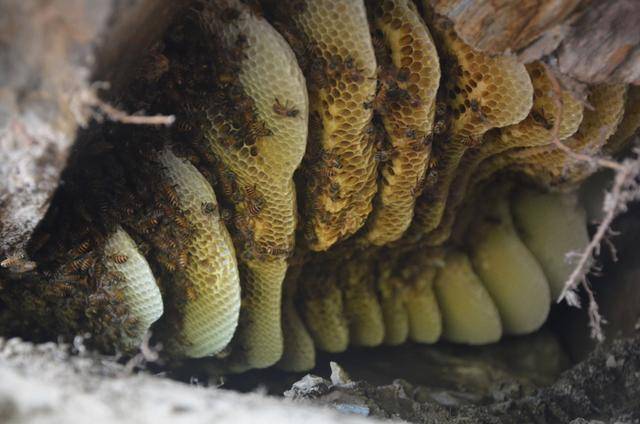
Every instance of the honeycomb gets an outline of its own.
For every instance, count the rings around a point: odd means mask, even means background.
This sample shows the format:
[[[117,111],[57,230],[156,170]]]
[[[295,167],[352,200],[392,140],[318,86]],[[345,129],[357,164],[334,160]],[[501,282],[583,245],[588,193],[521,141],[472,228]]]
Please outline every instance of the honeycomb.
[[[442,317],[433,287],[437,269],[433,264],[434,259],[442,255],[426,251],[418,251],[408,257],[406,263],[400,263],[400,270],[390,274],[399,278],[398,282],[403,288],[403,299],[409,322],[409,340],[420,343],[434,343],[440,338],[442,330]]]
[[[451,25],[439,18],[426,19],[435,34],[438,44],[443,73],[447,77],[441,86],[439,102],[442,113],[436,117],[437,125],[445,127],[442,135],[436,138],[429,173],[422,196],[418,198],[413,231],[419,235],[428,233],[437,227],[442,217],[449,189],[462,156],[469,147],[477,145],[482,142],[482,136],[490,129],[503,127],[517,123],[525,119],[532,105],[533,87],[528,74],[524,66],[511,57],[492,57],[475,51],[458,38]]]
[[[134,241],[120,226],[113,234],[108,237],[103,247],[102,260],[107,271],[116,273],[124,278],[118,282],[123,295],[123,302],[130,315],[135,318],[135,331],[127,337],[122,339],[122,348],[127,351],[133,350],[140,345],[146,332],[154,322],[160,318],[163,313],[163,304],[161,294],[149,265],[143,255],[140,254]]]
[[[576,193],[540,193],[530,190],[523,190],[515,195],[512,205],[513,215],[522,240],[530,251],[534,254],[547,276],[552,299],[558,299],[564,287],[566,281],[575,266],[575,260],[569,260],[565,257],[556,255],[555,249],[548,249],[547,246],[554,245],[559,250],[567,252],[578,252],[583,250],[589,241],[586,222],[586,212],[580,204]],[[547,232],[541,229],[550,229]]]
[[[230,23],[213,15],[207,16],[205,23],[212,35],[220,37],[220,49],[229,56],[228,72],[237,72],[236,88],[241,91],[247,106],[240,112],[252,116],[249,125],[264,129],[252,139],[246,138],[243,143],[229,146],[226,140],[233,132],[233,117],[225,116],[230,113],[213,103],[206,110],[204,138],[218,162],[218,179],[221,183],[223,195],[232,208],[235,226],[234,239],[239,254],[240,270],[243,294],[240,326],[229,362],[232,368],[240,371],[244,367],[265,367],[275,364],[282,354],[283,339],[280,323],[282,285],[287,269],[287,257],[292,253],[297,220],[296,195],[292,177],[305,152],[308,122],[308,101],[304,78],[291,49],[282,37],[271,25],[238,2],[219,2],[223,8],[237,10],[237,15]],[[232,103],[239,97],[231,88],[219,94]],[[238,40],[242,40],[241,58],[234,57],[233,51],[238,49]]]
[[[470,236],[470,257],[474,270],[489,293],[499,313],[505,334],[527,334],[539,328],[546,320],[551,304],[549,282],[537,260],[520,239],[513,224],[509,202],[505,197],[491,201],[492,205],[485,218],[475,225]],[[521,305],[528,305],[524,309]]]
[[[410,340],[420,343],[434,343],[441,337],[442,331],[442,315],[440,311],[440,307],[437,301],[433,286],[436,274],[436,269],[427,267],[422,269],[412,278],[405,282],[407,289],[405,293],[406,298],[405,302],[409,321],[409,336]]]
[[[456,36],[452,27],[425,7],[424,21],[410,0],[327,0],[265,1],[212,0],[195,3],[153,50],[161,66],[136,78],[124,100],[132,109],[177,114],[177,124],[170,129],[115,126],[89,133],[90,139],[78,145],[56,199],[29,251],[40,268],[18,285],[0,277],[0,300],[26,319],[9,321],[0,314],[0,326],[23,323],[51,334],[71,336],[89,330],[100,347],[133,348],[154,320],[151,330],[174,357],[214,356],[206,364],[225,373],[276,365],[287,370],[304,371],[314,367],[316,349],[338,353],[352,346],[398,345],[405,342],[434,343],[440,339],[469,344],[492,343],[503,335],[532,332],[543,322],[568,270],[556,260],[585,243],[584,216],[567,201],[572,195],[511,193],[523,177],[548,189],[570,189],[592,171],[549,143],[556,123],[559,139],[575,152],[619,154],[638,127],[638,89],[615,85],[592,86],[587,108],[563,90],[560,121],[552,82],[540,62],[524,66],[511,57],[491,57],[474,51]]]
[[[520,122],[486,134],[482,142],[477,148],[468,150],[464,153],[450,188],[442,220],[436,228],[425,236],[428,245],[439,245],[447,241],[450,235],[458,209],[465,198],[471,177],[482,161],[490,157],[516,147],[530,147],[548,144],[552,138],[552,130],[558,111],[552,84],[542,64],[537,62],[526,65],[533,87],[533,105],[526,119]],[[563,90],[562,95],[563,106],[557,134],[559,140],[564,140],[576,132],[582,120],[583,110],[583,105],[574,98],[569,91]]]
[[[413,3],[407,0],[367,1],[374,42],[377,57],[380,78],[376,101],[378,114],[381,118],[386,132],[383,145],[376,157],[380,163],[378,190],[366,229],[365,237],[372,245],[382,245],[400,238],[412,220],[415,198],[420,194],[430,153],[436,94],[440,79],[440,66],[435,46],[428,30],[422,21]]]
[[[331,270],[314,270],[314,273],[301,280],[300,285],[301,308],[305,323],[317,349],[333,353],[342,352],[347,349],[349,342],[349,330],[348,323],[344,314],[344,304],[342,292],[338,286],[336,272]]]
[[[291,266],[289,269],[283,285],[282,318],[283,333],[284,339],[284,350],[283,355],[278,363],[278,367],[287,371],[299,372],[308,370],[315,366],[315,348],[314,343],[296,306],[296,299],[298,279],[302,270],[302,266]]]
[[[179,206],[193,228],[188,243],[189,258],[184,268],[185,281],[177,280],[173,284],[182,284],[182,287],[173,287],[172,290],[188,290],[188,301],[179,306],[180,316],[165,316],[172,328],[171,334],[165,334],[167,348],[175,355],[194,357],[208,356],[219,352],[226,347],[234,334],[238,321],[240,306],[240,283],[235,253],[230,236],[218,214],[218,203],[210,185],[194,166],[187,161],[174,155],[168,148],[159,153],[158,159],[163,177],[167,179],[174,188],[178,197]]]
[[[443,268],[439,270],[435,280],[434,287],[439,306],[443,316],[443,324],[442,337],[448,341],[472,344],[485,344],[499,340],[502,334],[502,326],[498,311],[491,297],[480,279],[474,272],[467,256],[459,252],[451,251],[444,259],[445,263]]]
[[[636,86],[628,86],[627,95],[624,111],[624,115],[618,127],[616,132],[607,142],[603,149],[604,153],[610,155],[620,155],[632,141],[633,137],[637,132],[640,127],[640,87]]]
[[[350,345],[371,347],[381,344],[384,338],[384,325],[382,312],[375,289],[375,277],[370,271],[372,264],[368,256],[359,256],[352,259],[342,266],[338,274],[338,285],[342,292],[344,316],[348,323]]]
[[[475,182],[482,182],[498,171],[507,168],[511,172],[516,172],[527,177],[544,187],[553,187],[572,186],[578,184],[594,171],[593,167],[589,164],[570,157],[567,153],[552,145],[517,148],[498,155],[481,164],[474,178]],[[614,133],[622,118],[624,107],[626,87],[622,84],[594,86],[587,100],[593,109],[585,108],[582,121],[576,133],[572,136],[564,140],[564,144],[579,153],[591,155],[595,154],[606,144],[606,140]]]
[[[308,81],[309,103],[309,144],[304,163],[305,183],[300,188],[303,192],[304,235],[309,248],[315,251],[326,250],[335,243],[355,233],[364,223],[372,208],[372,200],[376,191],[375,130],[371,123],[373,111],[368,105],[374,100],[376,89],[376,62],[363,2],[344,0],[302,0],[295,2],[275,2],[273,6],[279,28],[286,27],[284,32],[294,49]]]
[[[384,323],[384,344],[393,346],[405,343],[408,338],[409,332],[409,317],[405,303],[405,286],[397,276],[393,276],[386,269],[385,275],[378,276],[377,287],[381,310]]]
[[[4,281],[0,282],[0,299],[9,311],[13,308],[23,316],[19,321],[9,317],[9,322],[2,322],[3,328],[16,329],[22,326],[28,329],[42,329],[60,334],[91,334],[92,345],[108,351],[135,352],[152,324],[163,314],[163,303],[160,291],[148,263],[138,250],[135,243],[120,226],[106,233],[82,232],[85,222],[79,217],[75,217],[72,227],[80,224],[74,235],[66,240],[62,234],[53,247],[59,251],[50,263],[43,262],[41,266],[51,270],[44,270],[47,280],[27,279],[14,286]],[[70,210],[62,209],[63,216],[70,214]],[[7,319],[0,314],[0,321]],[[44,246],[39,249],[46,250],[48,246]],[[35,331],[34,336],[41,336]]]

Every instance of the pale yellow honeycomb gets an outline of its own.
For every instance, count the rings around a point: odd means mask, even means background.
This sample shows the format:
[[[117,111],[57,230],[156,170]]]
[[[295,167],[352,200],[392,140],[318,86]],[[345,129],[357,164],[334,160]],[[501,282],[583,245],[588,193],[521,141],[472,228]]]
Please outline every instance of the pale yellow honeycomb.
[[[303,63],[308,84],[310,108],[309,146],[305,163],[306,180],[301,188],[305,194],[303,214],[305,218],[304,231],[308,246],[315,251],[326,250],[335,243],[355,233],[364,223],[372,208],[371,203],[376,190],[376,163],[374,159],[374,131],[371,125],[372,109],[365,105],[374,99],[376,84],[376,63],[363,2],[350,0],[302,0],[294,3],[276,2],[275,6],[284,20],[291,26],[287,28],[297,40],[289,39],[293,45],[301,45],[303,51],[298,52],[298,59]]]
[[[344,305],[342,293],[336,282],[335,272],[330,270],[304,270],[311,274],[301,281],[300,289],[301,305],[301,311],[307,327],[317,349],[333,353],[341,352],[347,349],[349,342],[349,332],[348,323],[344,315]]]
[[[488,170],[484,165],[479,169],[480,179],[486,179],[486,174],[490,175],[506,165],[511,172],[517,172],[526,176],[544,187],[572,186],[582,181],[596,169],[586,161],[574,158],[556,146],[548,145],[544,146],[516,149],[497,156],[494,161],[487,164]],[[617,84],[593,86],[587,100],[593,109],[585,108],[583,120],[576,134],[562,142],[573,151],[586,155],[594,155],[598,153],[610,136],[614,133],[623,116],[626,86]]]
[[[640,86],[629,85],[627,92],[627,96],[625,106],[624,115],[615,134],[610,137],[603,149],[606,154],[611,155],[617,155],[623,152],[633,140],[633,137],[637,132],[640,127]]]
[[[406,281],[407,289],[405,293],[406,299],[406,306],[409,319],[409,336],[412,341],[420,343],[434,343],[440,339],[442,331],[442,318],[441,309],[439,305],[433,288],[436,272],[435,268],[426,267],[416,274],[410,280]]]
[[[405,302],[405,288],[403,283],[398,276],[391,276],[390,270],[385,270],[384,274],[379,276],[378,281],[378,289],[380,305],[382,312],[385,327],[384,330],[384,343],[388,345],[398,345],[403,343],[407,340],[409,333],[409,316],[406,309]]]
[[[351,345],[372,347],[381,344],[384,338],[384,325],[382,312],[375,289],[376,284],[374,275],[371,271],[373,264],[370,257],[364,255],[354,257],[342,266],[338,275],[338,285],[342,291],[344,310],[344,315],[349,327],[349,340]]]
[[[502,325],[498,311],[491,297],[478,277],[473,271],[471,264],[466,255],[460,252],[450,252],[445,258],[444,267],[439,270],[435,281],[435,290],[443,319],[443,338],[449,341],[470,344],[485,344],[499,340],[502,334]]]
[[[107,270],[122,276],[122,280],[117,283],[123,295],[123,303],[131,317],[135,320],[134,329],[136,333],[127,335],[127,340],[120,340],[123,350],[131,350],[137,348],[143,340],[145,334],[152,324],[163,315],[163,303],[160,291],[149,265],[143,255],[138,250],[135,242],[119,225],[115,232],[108,237],[103,247],[102,254],[102,262]]]
[[[243,294],[241,320],[232,354],[228,360],[231,369],[240,370],[246,367],[260,368],[272,365],[282,356],[283,344],[280,323],[282,284],[287,268],[286,258],[292,253],[297,219],[296,197],[293,176],[303,157],[306,145],[308,121],[308,101],[304,78],[291,49],[279,33],[265,20],[255,15],[238,1],[220,1],[221,7],[237,10],[238,16],[230,22],[211,16],[207,22],[213,37],[220,37],[222,50],[231,51],[236,50],[239,37],[243,40],[242,59],[235,58],[232,65],[239,69],[238,78],[244,95],[254,103],[247,111],[255,113],[254,124],[266,128],[267,132],[256,136],[253,144],[240,147],[225,145],[224,140],[228,135],[229,117],[224,115],[228,110],[207,109],[209,127],[205,134],[211,150],[221,163],[217,170],[220,179],[230,181],[236,192],[224,193],[227,202],[233,204],[235,228],[234,237],[239,256]],[[224,93],[232,100],[234,93]]]
[[[371,244],[382,245],[400,238],[411,222],[416,197],[420,193],[426,170],[431,149],[431,140],[435,106],[435,98],[440,79],[440,66],[435,46],[430,34],[412,2],[408,0],[387,0],[383,1],[368,1],[367,4],[371,18],[371,28],[381,33],[379,41],[388,47],[389,51],[377,52],[379,65],[383,68],[381,72],[387,75],[380,79],[383,103],[379,111],[386,132],[384,150],[377,153],[385,158],[379,169],[381,175],[373,210],[366,227],[366,238]]]
[[[529,114],[523,121],[486,134],[482,142],[477,148],[468,150],[464,153],[453,181],[450,188],[445,210],[441,221],[435,229],[426,235],[427,243],[431,245],[439,245],[447,241],[450,235],[458,209],[465,198],[471,178],[478,167],[484,160],[512,148],[544,145],[550,143],[553,133],[553,128],[558,110],[558,105],[555,99],[556,94],[543,65],[537,61],[526,66],[533,85],[533,105]],[[583,114],[583,104],[576,100],[568,90],[562,90],[562,101],[563,105],[557,135],[559,140],[563,140],[576,132],[582,120]]]
[[[289,268],[283,286],[282,317],[282,321],[284,341],[284,350],[283,355],[278,363],[278,367],[285,370],[297,372],[309,370],[315,366],[315,347],[312,339],[296,306],[296,298],[298,282],[303,266],[295,265]]]
[[[174,284],[182,284],[182,290],[192,293],[189,301],[179,307],[180,317],[172,316],[166,318],[174,322],[168,323],[178,331],[165,336],[166,345],[173,354],[194,357],[208,356],[219,352],[227,346],[236,330],[240,307],[240,284],[235,252],[230,236],[218,214],[218,204],[212,188],[196,168],[187,161],[174,155],[169,149],[165,149],[158,156],[162,175],[175,189],[179,202],[179,208],[192,227],[190,238],[187,244],[189,257],[184,270],[185,282],[174,281]],[[211,209],[203,208],[203,205],[212,205]]]
[[[462,155],[471,146],[481,144],[481,138],[488,130],[514,124],[525,119],[532,105],[533,89],[531,81],[525,67],[513,57],[492,57],[475,51],[458,38],[450,24],[437,17],[427,21],[438,43],[443,72],[446,77],[440,90],[442,108],[449,121],[445,136],[436,139],[432,156],[432,174],[427,178],[424,192],[417,202],[413,231],[419,234],[425,234],[435,229],[441,220],[450,186]]]

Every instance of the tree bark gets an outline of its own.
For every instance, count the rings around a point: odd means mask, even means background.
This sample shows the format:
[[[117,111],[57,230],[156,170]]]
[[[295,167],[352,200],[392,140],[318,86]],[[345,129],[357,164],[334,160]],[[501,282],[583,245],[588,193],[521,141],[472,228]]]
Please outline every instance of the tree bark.
[[[59,181],[78,127],[86,124],[91,115],[91,108],[83,100],[93,81],[100,80],[118,84],[126,78],[127,73],[134,61],[162,32],[176,12],[187,3],[183,0],[106,0],[102,1],[84,0],[8,0],[0,3],[0,261],[16,263],[13,258],[24,257],[25,247],[34,229],[45,213]]]

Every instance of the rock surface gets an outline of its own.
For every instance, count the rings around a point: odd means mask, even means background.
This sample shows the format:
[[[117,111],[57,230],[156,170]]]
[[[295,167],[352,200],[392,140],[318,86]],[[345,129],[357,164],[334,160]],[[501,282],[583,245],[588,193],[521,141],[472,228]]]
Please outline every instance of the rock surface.
[[[208,387],[180,383],[144,372],[133,374],[110,358],[85,352],[80,344],[75,347],[76,354],[70,354],[68,347],[52,344],[35,345],[15,339],[5,341],[0,339],[0,422],[13,424],[32,423],[98,423],[117,422],[194,423],[308,422],[365,423],[380,418],[427,423],[566,423],[574,420],[631,423],[640,423],[640,338],[618,340],[607,347],[598,349],[583,362],[565,373],[552,385],[529,394],[506,388],[501,395],[480,405],[448,401],[446,397],[424,396],[424,390],[402,380],[381,386],[351,380],[333,366],[334,377],[332,381],[309,375],[295,384],[285,395],[294,402],[264,396],[258,393],[241,394]]]
[[[295,423],[304,422],[308,424],[330,422],[352,424],[371,422],[360,417],[342,414],[328,409],[292,403],[258,394],[244,394],[176,382],[165,378],[144,373],[134,375],[128,372],[125,367],[108,358],[87,354],[71,356],[66,348],[52,344],[35,345],[14,339],[6,341],[0,339],[0,422],[7,424],[38,423],[158,423],[231,423],[236,424],[262,422]]]

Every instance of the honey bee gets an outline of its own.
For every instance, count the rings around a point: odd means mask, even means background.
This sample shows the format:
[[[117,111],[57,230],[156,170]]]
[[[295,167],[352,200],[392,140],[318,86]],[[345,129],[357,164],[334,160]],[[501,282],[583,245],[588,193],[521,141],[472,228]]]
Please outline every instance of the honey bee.
[[[405,137],[415,140],[418,136],[416,130],[411,128],[409,128],[405,130]]]
[[[332,200],[337,201],[340,197],[340,187],[339,183],[335,182],[331,182],[329,185],[329,193],[330,197]]]
[[[265,122],[260,120],[254,119],[256,120],[251,121],[247,132],[249,137],[254,140],[264,137],[267,137],[273,134],[271,130],[267,126]]]
[[[179,267],[179,269],[184,270],[188,264],[189,254],[188,250],[184,249],[183,250],[179,252],[177,259],[177,264]]]
[[[336,173],[335,168],[333,168],[325,166],[319,166],[321,167],[317,167],[317,172],[319,176],[323,179],[327,180],[330,179],[336,175]]]
[[[217,81],[220,87],[224,88],[229,86],[233,84],[235,81],[235,77],[232,73],[228,72],[222,72],[217,75]]]
[[[129,257],[125,254],[113,254],[115,255],[111,255],[110,259],[117,264],[122,264],[128,261]]]
[[[324,210],[320,210],[318,214],[318,218],[321,223],[326,224],[330,224],[332,221],[333,215],[331,212]]]
[[[339,157],[333,157],[328,161],[329,165],[330,166],[337,169],[342,169],[342,163]]]
[[[551,130],[553,128],[553,124],[545,117],[544,110],[540,112],[533,110],[532,109],[531,114],[531,115],[534,121],[535,121],[541,125],[547,130]]]
[[[191,124],[186,118],[182,118],[177,120],[175,127],[177,131],[185,133],[190,132],[193,130],[193,126]]]
[[[220,182],[223,195],[225,198],[230,199],[234,194],[234,193],[238,191],[238,186],[236,180],[236,175],[231,171],[227,170],[221,174]]]
[[[338,55],[332,55],[328,62],[326,68],[325,66],[325,71],[327,76],[332,79],[337,79],[343,67],[342,61]]]
[[[217,206],[212,202],[202,202],[201,207],[202,213],[207,214],[212,214],[217,210]]]
[[[163,193],[169,201],[170,204],[176,209],[179,205],[179,198],[174,186],[170,184],[165,182],[166,183],[162,184],[161,189]]]
[[[226,208],[220,210],[220,217],[223,221],[226,224],[230,223],[233,217],[233,214],[231,210]]]
[[[24,261],[24,257],[21,255],[15,255],[6,258],[0,262],[0,267],[7,268],[13,267],[13,266],[17,265],[23,261]]]
[[[262,253],[269,256],[288,256],[291,252],[289,248],[280,246],[261,246],[259,249],[261,254]]]
[[[310,243],[313,243],[317,241],[317,237],[312,225],[306,225],[303,232],[303,236],[306,241]]]
[[[235,222],[235,226],[237,230],[244,239],[249,240],[253,239],[254,233],[251,222],[249,218],[245,217],[238,216]]]
[[[411,189],[411,193],[414,198],[418,197],[423,191],[425,186],[426,180],[426,172],[421,175],[417,177],[416,185]]]
[[[278,115],[285,117],[289,117],[294,118],[299,115],[300,111],[294,107],[288,107],[286,101],[284,105],[280,102],[278,98],[275,98],[275,101],[273,105],[273,111]]]
[[[345,77],[348,82],[356,83],[360,83],[364,82],[365,78],[363,74],[363,71],[357,68],[352,57],[348,57],[344,62],[344,66],[346,70]]]
[[[395,83],[389,87],[385,94],[386,100],[392,102],[398,103],[403,102],[407,102],[413,107],[419,106],[419,99],[414,98],[410,95],[408,91],[399,87]]]
[[[175,263],[170,260],[165,254],[158,254],[157,256],[156,254],[156,259],[161,266],[167,271],[171,273],[175,271],[176,271],[177,268]]]
[[[87,270],[95,265],[96,259],[94,255],[88,255],[72,261],[68,263],[65,267],[67,269],[74,273],[83,272]]]
[[[180,213],[177,213],[173,216],[173,220],[175,224],[184,229],[188,229],[191,228],[191,227],[186,217]]]
[[[143,256],[147,256],[151,250],[151,246],[148,242],[144,242],[144,241],[137,244],[137,248],[141,255],[142,254]]]
[[[396,153],[394,149],[388,150],[381,149],[381,150],[376,151],[374,155],[374,158],[377,162],[384,163],[388,162],[394,157]],[[392,170],[390,167],[389,171],[392,172]]]
[[[387,104],[390,101],[394,101],[393,96],[397,97],[397,95],[390,95],[393,89],[387,83],[380,79],[380,81],[377,92],[374,98],[370,102],[367,106],[382,115],[386,115],[388,113]]]
[[[437,135],[442,134],[446,131],[446,121],[442,119],[440,119],[435,121],[433,129],[433,133]]]
[[[256,258],[255,257],[253,250],[253,246],[252,242],[247,241],[245,244],[245,247],[240,255],[241,260],[244,262],[249,262]]]
[[[247,58],[245,54],[244,51],[248,46],[248,40],[245,34],[238,34],[234,46],[230,51],[231,59],[235,61],[241,61]]]
[[[251,216],[255,216],[259,215],[262,210],[264,206],[265,201],[257,191],[255,185],[245,187],[245,195],[246,193],[245,201],[247,210]]]
[[[382,58],[387,57],[387,49],[386,44],[384,39],[384,35],[381,30],[377,29],[372,33],[372,42],[375,54],[377,58]]]
[[[195,301],[197,298],[197,292],[193,286],[192,284],[188,284],[183,287],[183,292],[186,299],[186,300],[191,301]]]
[[[476,112],[476,113],[480,111],[480,104],[478,100],[476,99],[472,99],[470,100],[470,104],[469,106],[472,111]]]

